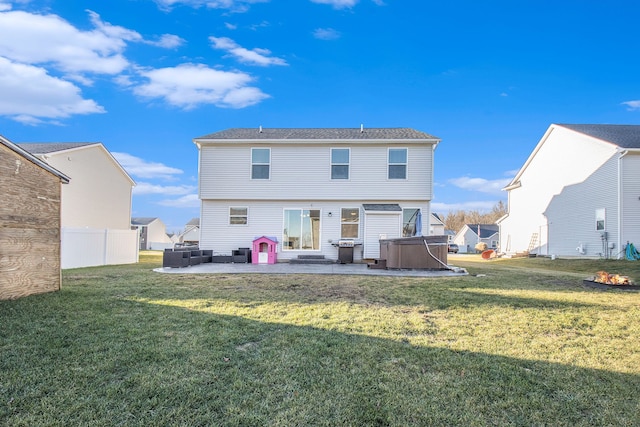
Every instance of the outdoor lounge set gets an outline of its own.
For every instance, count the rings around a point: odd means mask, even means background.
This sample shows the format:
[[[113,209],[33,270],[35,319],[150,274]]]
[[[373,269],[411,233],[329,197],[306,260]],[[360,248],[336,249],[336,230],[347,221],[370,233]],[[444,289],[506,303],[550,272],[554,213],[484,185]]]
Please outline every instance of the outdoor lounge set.
[[[251,250],[248,248],[241,248],[232,251],[232,255],[220,255],[214,254],[212,250],[202,250],[194,246],[184,246],[165,249],[163,256],[163,267],[178,268],[207,263],[251,263]]]

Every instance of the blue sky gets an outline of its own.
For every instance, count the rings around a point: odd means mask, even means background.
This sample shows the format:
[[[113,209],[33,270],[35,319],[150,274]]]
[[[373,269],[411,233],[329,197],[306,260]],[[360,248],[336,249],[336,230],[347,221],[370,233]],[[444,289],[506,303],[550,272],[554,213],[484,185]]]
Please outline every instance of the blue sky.
[[[169,231],[180,231],[188,220],[199,215],[197,193],[197,150],[191,139],[231,127],[412,127],[442,138],[435,157],[435,212],[463,209],[488,210],[507,195],[500,190],[522,165],[550,123],[588,123],[639,124],[640,120],[640,35],[637,23],[640,7],[636,1],[501,1],[295,0],[216,0],[0,1],[0,133],[14,142],[102,142],[118,159],[138,184],[133,193],[133,216],[160,216]]]

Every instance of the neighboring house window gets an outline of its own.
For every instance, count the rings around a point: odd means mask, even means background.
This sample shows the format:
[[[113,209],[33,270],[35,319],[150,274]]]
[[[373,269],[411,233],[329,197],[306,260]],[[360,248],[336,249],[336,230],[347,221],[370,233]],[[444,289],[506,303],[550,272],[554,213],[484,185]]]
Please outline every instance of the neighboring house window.
[[[341,208],[341,238],[350,239],[357,239],[359,236],[360,211],[359,208]]]
[[[331,179],[349,179],[350,153],[350,148],[331,148]]]
[[[421,210],[417,208],[403,208],[403,220],[402,237],[411,237],[416,235],[416,223],[418,214]]]
[[[270,148],[252,148],[251,157],[252,164],[251,175],[251,179],[270,179]]]
[[[284,209],[284,216],[283,242],[282,246],[283,250],[320,250],[320,210],[314,209]]]
[[[230,207],[229,212],[229,225],[246,225],[248,222],[248,208],[244,207]]]
[[[407,148],[390,148],[388,151],[388,179],[406,179],[407,175]]]
[[[606,219],[605,212],[606,212],[604,208],[600,208],[602,209],[596,209],[595,215],[596,219],[596,231],[604,231],[606,230],[606,226],[605,219]]]

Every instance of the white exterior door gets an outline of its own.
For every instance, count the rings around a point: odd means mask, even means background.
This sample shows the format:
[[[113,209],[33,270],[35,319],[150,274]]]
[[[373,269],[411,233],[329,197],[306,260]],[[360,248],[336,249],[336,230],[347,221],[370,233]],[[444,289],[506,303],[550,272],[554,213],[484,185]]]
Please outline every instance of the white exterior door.
[[[365,229],[363,245],[364,245],[364,252],[363,257],[369,259],[377,259],[380,255],[380,246],[379,242],[380,238],[396,238],[400,237],[400,232],[402,225],[402,212],[384,213],[379,213],[365,213]]]

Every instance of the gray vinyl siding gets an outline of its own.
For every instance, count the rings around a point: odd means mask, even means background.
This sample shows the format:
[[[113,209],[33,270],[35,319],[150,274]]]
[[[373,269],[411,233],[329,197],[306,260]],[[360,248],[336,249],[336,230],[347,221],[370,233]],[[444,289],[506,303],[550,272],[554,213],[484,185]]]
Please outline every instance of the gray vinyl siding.
[[[380,254],[380,243],[373,236],[384,237],[389,239],[401,237],[402,219],[402,212],[396,213],[375,213],[367,214],[365,220],[365,234],[372,237],[365,242],[363,255],[365,258],[374,259],[379,258]]]
[[[618,238],[618,206],[617,202],[618,188],[618,156],[614,155],[599,168],[594,171],[585,181],[564,187],[561,192],[552,198],[545,212],[548,221],[549,237],[548,252],[541,255],[552,255],[556,254],[595,257],[607,255],[600,232],[596,231],[595,224],[595,215],[596,209],[604,208],[606,212],[606,229],[608,242],[616,242]],[[586,253],[580,254],[577,249],[581,245]],[[615,248],[612,253],[613,257],[619,250]]]
[[[362,261],[366,236],[374,236],[366,242],[370,254],[366,258],[372,258],[371,253],[379,254],[379,243],[377,239],[380,234],[386,234],[389,238],[401,236],[402,218],[401,212],[395,215],[379,215],[393,220],[384,222],[383,227],[374,230],[372,235],[371,223],[366,221],[362,205],[377,202],[369,200],[356,200],[352,201],[336,200],[319,201],[306,199],[297,201],[224,200],[202,200],[201,224],[208,225],[201,228],[200,245],[201,249],[210,249],[221,255],[231,254],[232,250],[244,247],[251,247],[254,239],[263,236],[275,236],[279,243],[277,249],[277,258],[281,261],[308,254],[323,255],[329,259],[337,259],[338,249],[331,244],[341,239],[341,208],[360,208],[360,216],[358,245],[354,248],[354,262]],[[283,251],[281,244],[283,237],[283,214],[285,209],[320,209],[320,251],[301,251],[291,250]],[[248,223],[244,225],[229,225],[229,207],[248,207]],[[421,208],[425,218],[430,217],[429,202],[413,200],[402,204],[401,207]],[[423,225],[423,233],[428,234],[428,220]]]
[[[236,198],[260,200],[306,200],[311,193],[316,200],[335,200],[368,199],[381,201],[388,200],[392,201],[421,199],[429,201],[432,197],[432,178],[433,148],[432,144],[390,143],[356,145],[340,144],[351,149],[349,180],[330,180],[330,149],[337,144],[271,144],[271,167],[269,180],[251,180],[251,149],[255,144],[234,143],[226,145],[202,146],[200,156],[200,199],[232,200]],[[407,180],[388,180],[387,175],[387,150],[390,146],[408,148]]]
[[[640,247],[640,153],[628,153],[622,160],[622,222],[621,231],[622,233],[619,245],[622,251],[628,242],[633,243],[635,247]]]

